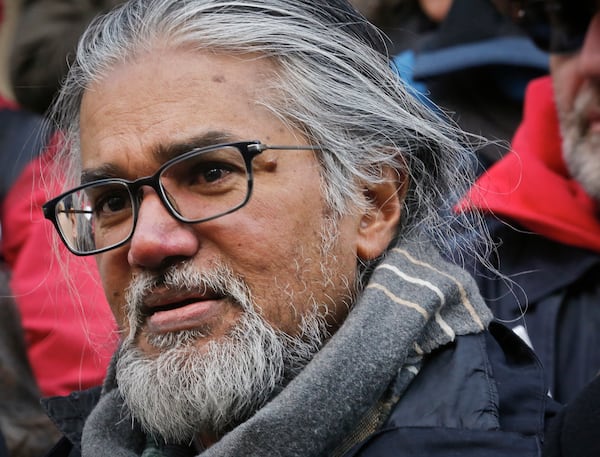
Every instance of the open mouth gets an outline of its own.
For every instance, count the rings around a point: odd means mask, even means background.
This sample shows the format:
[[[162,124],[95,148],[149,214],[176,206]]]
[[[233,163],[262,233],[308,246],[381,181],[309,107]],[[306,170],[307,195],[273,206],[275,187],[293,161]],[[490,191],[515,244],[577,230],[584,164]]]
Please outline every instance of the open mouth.
[[[141,307],[140,311],[142,316],[147,317],[159,312],[175,310],[189,305],[195,303],[201,302],[207,300],[212,300],[217,299],[222,297],[205,298],[207,297],[192,297],[187,299],[162,305],[152,306],[145,305]]]
[[[593,112],[595,113],[590,114],[587,119],[586,128],[587,133],[596,133],[600,132],[600,112],[596,111]]]

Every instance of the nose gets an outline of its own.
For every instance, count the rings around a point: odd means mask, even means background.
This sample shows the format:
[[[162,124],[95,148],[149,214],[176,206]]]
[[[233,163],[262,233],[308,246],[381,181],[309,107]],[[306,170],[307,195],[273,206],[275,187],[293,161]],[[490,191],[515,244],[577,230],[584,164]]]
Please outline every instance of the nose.
[[[580,71],[586,76],[594,78],[600,78],[600,12],[597,12],[592,19],[588,27],[583,46],[580,52]]]
[[[129,245],[128,261],[131,266],[152,269],[157,269],[174,262],[194,256],[199,249],[199,241],[192,226],[178,221],[171,215],[162,203],[158,195],[153,189],[144,188],[135,229]]]

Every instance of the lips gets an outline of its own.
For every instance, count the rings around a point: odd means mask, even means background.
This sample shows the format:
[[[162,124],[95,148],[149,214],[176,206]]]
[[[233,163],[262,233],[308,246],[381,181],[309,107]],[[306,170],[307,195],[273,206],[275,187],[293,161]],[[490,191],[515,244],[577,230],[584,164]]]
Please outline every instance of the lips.
[[[219,315],[223,305],[223,296],[212,294],[182,295],[168,292],[164,294],[153,294],[146,299],[141,309],[141,313],[145,318],[146,331],[153,333],[165,333],[206,327],[210,321]]]
[[[596,109],[592,110],[591,109],[587,116],[588,126],[588,131],[591,133],[599,133],[600,131],[600,110]]]
[[[146,304],[142,306],[141,310],[142,316],[148,317],[156,313],[165,311],[169,311],[184,307],[190,304],[200,301],[206,300],[206,298],[200,297],[192,297],[180,300],[169,303],[162,304],[158,303],[152,304]]]

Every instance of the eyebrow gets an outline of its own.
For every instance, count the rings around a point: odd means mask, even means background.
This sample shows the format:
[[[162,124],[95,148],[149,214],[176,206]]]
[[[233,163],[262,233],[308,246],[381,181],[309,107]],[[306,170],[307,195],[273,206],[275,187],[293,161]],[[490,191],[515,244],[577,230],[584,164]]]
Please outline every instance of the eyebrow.
[[[167,144],[160,144],[152,150],[152,154],[155,160],[159,163],[163,163],[169,160],[192,150],[212,146],[219,144],[235,142],[240,141],[239,137],[235,137],[232,132],[222,131],[209,131],[200,135],[194,136],[184,141]]]
[[[182,141],[166,144],[160,144],[152,148],[151,153],[152,160],[160,164],[167,162],[169,160],[194,149],[202,148],[224,143],[228,143],[241,141],[230,132],[226,131],[209,131]],[[82,170],[80,180],[81,185],[104,179],[117,178],[122,178],[124,174],[122,168],[113,164],[107,163],[98,167]]]

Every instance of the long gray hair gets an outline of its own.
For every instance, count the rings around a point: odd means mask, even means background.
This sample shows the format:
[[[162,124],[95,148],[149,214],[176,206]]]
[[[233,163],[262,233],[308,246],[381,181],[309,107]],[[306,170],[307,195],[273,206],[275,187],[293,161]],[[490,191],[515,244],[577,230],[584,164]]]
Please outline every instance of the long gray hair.
[[[67,185],[75,185],[80,172],[79,135],[79,111],[83,93],[90,84],[109,75],[111,68],[157,46],[198,50],[209,50],[232,54],[257,53],[276,62],[277,74],[269,82],[277,95],[260,102],[288,124],[302,130],[310,140],[321,147],[322,185],[325,196],[335,215],[351,211],[365,187],[381,181],[386,167],[398,170],[399,176],[409,180],[399,235],[416,230],[430,238],[444,253],[455,252],[458,245],[471,253],[473,237],[477,238],[476,221],[454,213],[452,207],[472,182],[474,159],[465,134],[410,96],[391,64],[381,34],[344,0],[132,0],[121,7],[94,22],[81,39],[76,57],[54,107],[53,117],[67,139],[57,162],[67,169]]]

